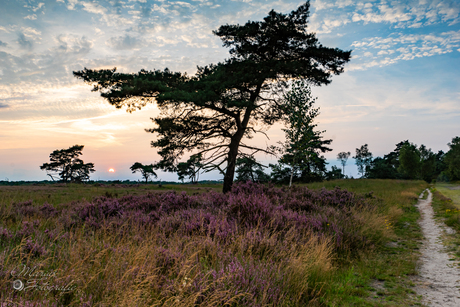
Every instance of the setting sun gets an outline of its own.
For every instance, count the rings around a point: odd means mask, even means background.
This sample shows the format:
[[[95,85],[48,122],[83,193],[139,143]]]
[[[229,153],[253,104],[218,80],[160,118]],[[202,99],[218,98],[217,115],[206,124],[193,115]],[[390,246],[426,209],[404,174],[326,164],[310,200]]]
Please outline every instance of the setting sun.
[[[111,167],[108,171],[112,173],[116,171],[112,168]]]

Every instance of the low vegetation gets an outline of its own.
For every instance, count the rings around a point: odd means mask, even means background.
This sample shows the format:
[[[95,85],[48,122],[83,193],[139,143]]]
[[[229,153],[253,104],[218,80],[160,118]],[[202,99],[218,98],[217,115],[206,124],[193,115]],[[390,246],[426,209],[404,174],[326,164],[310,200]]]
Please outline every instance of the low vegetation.
[[[448,226],[456,231],[453,233],[446,233],[444,241],[450,251],[454,259],[460,260],[460,183],[454,184],[440,183],[442,184],[436,184],[436,188],[432,188],[433,198],[433,208],[437,217],[443,221]]]
[[[420,234],[417,224],[418,212],[413,205],[426,184],[420,181],[362,180],[341,180],[287,188],[247,183],[234,185],[231,192],[224,194],[214,191],[222,186],[187,186],[188,191],[177,192],[151,185],[127,186],[93,186],[87,185],[12,187],[0,187],[0,230],[0,293],[2,301],[41,306],[221,306],[382,306],[417,301],[408,285],[407,276],[415,273],[416,254],[412,253]],[[13,290],[12,283],[20,279],[24,284],[23,291]],[[25,283],[35,278],[40,273],[43,279],[35,283]],[[30,194],[18,193],[18,189],[30,189]],[[29,269],[28,276],[21,276],[18,272]]]

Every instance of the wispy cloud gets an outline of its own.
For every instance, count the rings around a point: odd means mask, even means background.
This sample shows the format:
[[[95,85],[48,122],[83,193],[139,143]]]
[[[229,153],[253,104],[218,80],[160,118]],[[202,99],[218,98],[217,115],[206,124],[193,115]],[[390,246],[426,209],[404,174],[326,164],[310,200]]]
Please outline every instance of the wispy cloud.
[[[376,1],[359,2],[348,0],[329,1],[321,0],[315,0],[311,5],[315,13],[312,16],[314,30],[320,33],[330,33],[332,30],[350,22],[367,24],[372,23],[383,23],[392,25],[395,28],[418,28],[439,23],[446,23],[453,25],[460,22],[460,1],[429,0],[387,1],[386,0]]]
[[[352,47],[355,47],[357,61],[351,64],[349,70],[364,69],[371,67],[390,65],[402,60],[411,60],[415,58],[426,57],[454,52],[460,45],[460,30],[458,31],[452,31],[444,32],[439,35],[432,34],[410,34],[396,33],[385,38],[379,37],[368,38],[361,41],[356,41],[352,43]]]
[[[143,41],[140,39],[136,37],[132,36],[128,34],[126,34],[123,36],[113,37],[109,39],[106,43],[108,45],[118,50],[137,49],[143,45],[144,45]]]
[[[28,15],[24,17],[24,19],[35,20],[37,19],[37,15],[35,14],[30,14],[32,15]]]
[[[19,33],[18,36],[17,42],[21,47],[23,49],[28,50],[32,50],[33,48],[33,44],[31,40],[27,39],[24,33]]]

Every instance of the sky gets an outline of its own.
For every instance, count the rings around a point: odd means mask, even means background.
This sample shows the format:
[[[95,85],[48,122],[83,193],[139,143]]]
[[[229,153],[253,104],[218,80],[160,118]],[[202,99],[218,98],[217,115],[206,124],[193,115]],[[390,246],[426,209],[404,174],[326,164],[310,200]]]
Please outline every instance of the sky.
[[[223,0],[97,0],[0,0],[0,180],[45,180],[50,178],[38,167],[49,160],[49,155],[53,150],[68,148],[76,144],[84,145],[82,160],[95,163],[96,172],[91,175],[92,180],[142,180],[140,174],[132,174],[129,168],[134,162],[149,164],[159,161],[159,156],[149,144],[156,136],[143,130],[154,127],[151,119],[160,113],[153,104],[132,113],[112,107],[86,84],[73,77],[72,73],[85,67],[93,69],[113,68],[126,73],[165,68],[194,75],[197,67],[229,59],[229,53],[212,31],[225,24],[242,24],[263,19],[271,9],[284,14],[294,10],[305,1]],[[460,134],[460,0],[436,0],[363,1],[347,0],[312,0],[308,30],[315,33],[324,46],[352,51],[352,58],[341,75],[332,77],[332,84],[311,89],[321,113],[317,118],[318,127],[327,139],[332,139],[331,152],[325,154],[329,166],[338,165],[337,154],[343,151],[355,154],[355,149],[366,143],[374,157],[390,153],[400,141],[407,140],[418,145],[423,144],[435,151],[448,151],[447,143]],[[273,145],[284,139],[281,125],[276,124],[267,131],[268,139],[261,135],[254,140],[261,145]],[[358,172],[351,157],[345,169],[347,175],[356,177]],[[256,158],[266,164],[276,163],[277,158],[261,154]],[[177,174],[159,172],[159,180],[177,180]],[[218,173],[201,174],[200,179],[223,179]]]

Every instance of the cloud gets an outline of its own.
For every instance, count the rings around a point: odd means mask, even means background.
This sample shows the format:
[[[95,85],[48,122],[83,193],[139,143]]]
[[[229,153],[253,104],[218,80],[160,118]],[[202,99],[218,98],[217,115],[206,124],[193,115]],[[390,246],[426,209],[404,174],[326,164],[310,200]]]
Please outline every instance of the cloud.
[[[443,54],[450,53],[456,50],[460,45],[460,30],[458,31],[450,31],[441,33],[437,35],[433,33],[427,34],[409,34],[397,33],[386,38],[378,37],[368,38],[362,41],[356,41],[352,43],[352,47],[354,47],[357,54],[356,58],[361,58],[360,62],[350,63],[349,70],[360,70],[375,66],[384,66],[396,63],[401,60],[411,60],[415,58],[426,57]],[[371,52],[373,49],[375,52]]]
[[[36,12],[41,9],[45,6],[45,3],[41,2],[36,5],[36,6],[26,4],[23,6],[33,12]],[[57,2],[61,2],[58,0],[57,0]]]
[[[55,39],[58,45],[51,49],[53,51],[59,53],[71,53],[80,55],[88,53],[93,46],[93,42],[89,40],[84,36],[68,35],[60,34]]]
[[[32,10],[35,12],[43,7],[44,7],[45,3],[40,3],[36,6],[38,7],[33,8]]]
[[[31,14],[33,15],[29,15],[25,17],[24,18],[24,19],[35,20],[37,19],[37,15],[35,14]]]
[[[108,10],[104,7],[96,3],[90,2],[81,1],[77,3],[81,5],[82,5],[84,10],[90,13],[104,15],[107,11]]]
[[[33,45],[32,41],[28,40],[25,35],[24,33],[19,33],[18,36],[18,41],[17,39],[18,44],[22,47],[22,49],[28,50],[32,50],[33,49]]]
[[[114,37],[110,38],[106,43],[108,45],[112,47],[117,50],[121,50],[136,49],[142,46],[143,45],[143,41],[135,37],[134,37],[127,34],[123,36]]]
[[[10,106],[4,103],[0,102],[0,109],[4,108],[8,108]]]
[[[7,43],[0,40],[0,47],[6,47],[8,44]]]
[[[330,1],[321,0],[317,0],[313,2],[312,1],[311,7],[312,7],[317,11],[328,9],[337,8],[343,8],[354,5],[355,2],[352,0],[339,0],[334,2]]]
[[[85,56],[92,50],[93,42],[84,36],[68,35],[59,35],[49,42],[50,48],[33,52],[29,52],[33,49],[32,41],[28,40],[21,32],[18,42],[23,50],[30,51],[26,53],[16,52],[14,50],[9,53],[0,51],[0,65],[4,76],[0,75],[0,84],[16,84],[22,82],[34,82],[41,84],[48,82],[57,82],[64,84],[73,80],[72,71],[80,68],[86,60]]]
[[[144,18],[149,18],[153,10],[154,6],[150,3],[140,3],[140,10],[141,16]]]
[[[394,1],[388,2],[384,0],[378,1],[359,2],[348,0],[329,1],[321,0],[315,0],[311,5],[313,13],[311,18],[313,27],[317,33],[329,33],[333,28],[337,28],[343,26],[343,21],[347,21],[357,23],[363,22],[364,24],[375,23],[383,23],[390,24],[395,28],[418,28],[439,23],[446,23],[450,26],[460,22],[460,2],[456,1],[433,0],[427,1],[418,0],[400,1]]]

